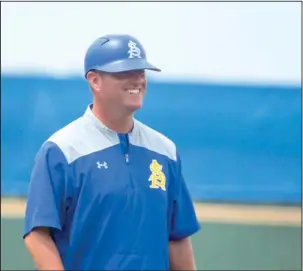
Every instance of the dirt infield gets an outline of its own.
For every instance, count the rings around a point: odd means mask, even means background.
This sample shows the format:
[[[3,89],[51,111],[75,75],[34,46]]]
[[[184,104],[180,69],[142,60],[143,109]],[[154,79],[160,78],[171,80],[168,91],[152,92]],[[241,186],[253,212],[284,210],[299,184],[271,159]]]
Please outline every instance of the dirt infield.
[[[257,224],[280,225],[301,226],[301,209],[297,207],[263,206],[234,205],[230,204],[217,204],[195,203],[195,207],[197,215],[200,221],[226,223],[234,223]],[[1,217],[6,218],[21,218],[24,216],[25,208],[25,199],[1,199]]]
[[[195,204],[196,213],[200,221],[220,222],[229,223],[261,224],[262,225],[266,224],[269,225],[284,225],[301,226],[301,215],[302,217],[301,209],[298,207],[267,206],[253,206],[243,205],[221,204]]]

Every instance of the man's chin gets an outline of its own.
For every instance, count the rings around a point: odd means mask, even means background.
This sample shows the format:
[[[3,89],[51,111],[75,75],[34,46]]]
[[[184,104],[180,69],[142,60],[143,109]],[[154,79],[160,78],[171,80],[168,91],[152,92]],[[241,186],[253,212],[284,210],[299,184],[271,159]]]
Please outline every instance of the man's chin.
[[[130,105],[126,106],[126,109],[129,114],[131,114],[142,108],[142,104],[133,104],[135,105]]]

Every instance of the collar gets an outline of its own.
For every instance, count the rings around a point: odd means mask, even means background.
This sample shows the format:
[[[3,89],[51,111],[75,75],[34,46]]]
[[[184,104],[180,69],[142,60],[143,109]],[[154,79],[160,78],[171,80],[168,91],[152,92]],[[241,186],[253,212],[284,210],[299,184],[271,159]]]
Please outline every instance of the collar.
[[[118,133],[108,127],[97,118],[92,111],[92,104],[89,104],[83,116],[83,118],[90,120],[93,125],[101,132],[104,133],[104,132],[117,135]],[[127,134],[132,135],[136,132],[137,127],[135,118],[134,121],[134,123],[132,131]]]

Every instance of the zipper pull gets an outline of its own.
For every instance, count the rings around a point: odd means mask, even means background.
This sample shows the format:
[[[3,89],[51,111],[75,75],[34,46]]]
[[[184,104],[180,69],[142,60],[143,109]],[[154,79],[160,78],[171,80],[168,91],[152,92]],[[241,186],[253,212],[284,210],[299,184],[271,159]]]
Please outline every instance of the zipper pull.
[[[129,161],[129,155],[127,154],[125,154],[125,159],[128,164]]]

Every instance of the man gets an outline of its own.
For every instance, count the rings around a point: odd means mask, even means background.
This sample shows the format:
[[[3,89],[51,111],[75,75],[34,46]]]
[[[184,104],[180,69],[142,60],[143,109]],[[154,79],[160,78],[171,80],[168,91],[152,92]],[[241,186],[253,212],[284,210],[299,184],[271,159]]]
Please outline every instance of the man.
[[[132,114],[141,107],[146,90],[145,70],[161,71],[147,61],[145,50],[137,39],[128,35],[109,35],[98,39],[88,48],[85,58],[85,75],[93,94],[93,103],[89,105],[84,115],[52,135],[41,147],[36,157],[31,177],[26,212],[24,237],[26,246],[39,270],[196,270],[190,238],[199,228],[192,202],[182,175],[180,158],[174,142],[135,119]]]

